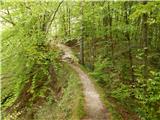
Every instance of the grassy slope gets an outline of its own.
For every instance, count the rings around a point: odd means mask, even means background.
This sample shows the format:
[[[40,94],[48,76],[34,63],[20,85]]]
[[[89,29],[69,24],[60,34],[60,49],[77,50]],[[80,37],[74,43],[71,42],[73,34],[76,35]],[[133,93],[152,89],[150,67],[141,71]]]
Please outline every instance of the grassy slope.
[[[63,120],[78,120],[82,118],[85,114],[84,109],[84,99],[81,82],[78,75],[69,65],[65,63],[61,63],[61,67],[57,69],[57,74],[58,86],[62,87],[61,88],[61,91],[58,99],[53,94],[46,97],[47,101],[46,99],[45,103],[41,104],[37,107],[31,105],[31,107],[27,107],[27,112],[20,117],[19,116],[19,120],[29,120],[34,118],[36,120]],[[4,105],[5,107],[11,105],[14,98],[11,97]],[[18,113],[13,113],[12,115],[13,120],[17,120],[18,118],[16,117]],[[35,116],[32,118],[28,118],[28,114],[29,115],[32,114]],[[8,117],[12,117],[10,115],[8,116],[4,116],[4,119],[8,120]],[[11,90],[12,87],[8,88],[7,86],[3,86],[5,87],[9,90]],[[36,113],[33,113],[34,109],[36,109]],[[30,104],[32,103],[28,103],[26,104]]]
[[[57,76],[59,76],[59,80],[62,80],[62,82],[60,83],[63,87],[63,94],[61,99],[55,103],[53,104],[46,103],[41,109],[37,112],[36,117],[35,119],[42,120],[54,120],[52,119],[59,120],[78,120],[82,118],[85,114],[84,109],[84,99],[82,91],[81,83],[79,78],[76,72],[71,69],[67,64],[64,64],[63,67],[63,71]],[[64,82],[65,80],[65,84]]]

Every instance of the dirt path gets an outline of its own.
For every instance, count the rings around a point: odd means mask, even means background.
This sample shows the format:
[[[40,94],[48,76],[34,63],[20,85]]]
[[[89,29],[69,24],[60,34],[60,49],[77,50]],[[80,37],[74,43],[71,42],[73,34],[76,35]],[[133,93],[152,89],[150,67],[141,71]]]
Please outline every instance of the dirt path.
[[[93,84],[87,74],[78,67],[78,63],[72,62],[70,61],[76,61],[72,59],[75,59],[72,52],[69,47],[62,45],[58,45],[59,48],[64,51],[63,60],[68,62],[71,67],[78,73],[83,85],[84,92],[85,98],[86,106],[85,106],[87,114],[86,118],[82,119],[85,120],[109,120],[107,119],[108,113],[106,109],[105,109],[101,100],[100,99],[99,95],[95,89],[95,88]]]

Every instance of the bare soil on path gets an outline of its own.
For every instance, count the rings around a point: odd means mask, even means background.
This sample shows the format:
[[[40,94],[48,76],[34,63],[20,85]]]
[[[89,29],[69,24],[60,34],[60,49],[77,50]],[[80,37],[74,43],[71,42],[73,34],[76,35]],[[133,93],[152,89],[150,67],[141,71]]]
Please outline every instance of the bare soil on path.
[[[74,62],[75,60],[75,59],[72,52],[70,48],[64,45],[59,44],[58,46],[63,52],[64,50],[64,56],[63,54],[62,58],[65,62],[69,62],[68,63],[78,74],[81,80],[83,87],[84,94],[85,98],[85,107],[87,114],[87,116],[82,120],[108,120],[108,117],[109,115],[101,100],[100,99],[99,95],[96,90],[88,75],[82,70],[81,69],[78,64],[79,63]]]

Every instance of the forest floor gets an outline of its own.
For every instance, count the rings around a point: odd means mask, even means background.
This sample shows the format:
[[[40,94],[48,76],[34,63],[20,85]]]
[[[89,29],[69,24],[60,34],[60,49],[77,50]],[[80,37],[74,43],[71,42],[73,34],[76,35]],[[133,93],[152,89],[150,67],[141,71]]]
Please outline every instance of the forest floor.
[[[85,120],[105,120],[109,119],[109,114],[107,110],[104,106],[101,100],[100,99],[99,95],[96,90],[93,83],[91,81],[88,75],[80,68],[79,64],[75,62],[74,56],[70,48],[64,45],[59,44],[58,46],[64,53],[62,57],[63,61],[67,62],[78,74],[81,80],[83,86],[83,90],[85,98],[85,105],[86,117],[82,119]]]

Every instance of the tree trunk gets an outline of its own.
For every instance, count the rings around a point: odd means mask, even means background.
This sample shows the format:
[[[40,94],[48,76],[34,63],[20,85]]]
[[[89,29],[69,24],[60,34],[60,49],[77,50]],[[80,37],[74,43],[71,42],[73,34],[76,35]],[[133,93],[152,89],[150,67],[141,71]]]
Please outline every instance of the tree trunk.
[[[128,42],[128,51],[129,49],[128,53],[128,57],[130,65],[130,72],[132,79],[133,84],[135,80],[133,65],[133,59],[132,55],[131,42],[129,32],[127,31],[125,35]],[[125,21],[126,25],[129,25],[128,15],[127,10],[128,6],[128,2],[126,2],[124,3],[125,11]]]
[[[68,17],[68,35],[70,38],[71,30],[71,20],[70,22],[71,13],[70,6],[67,4]]]
[[[84,28],[83,21],[83,1],[81,1],[81,17],[82,15],[81,22],[81,33],[80,46],[80,62],[83,66],[84,64],[84,31],[82,30],[84,30],[83,26]]]
[[[92,61],[91,66],[92,64],[91,68],[93,72],[94,71],[94,67],[95,57],[95,48],[96,50],[95,45],[95,41],[96,35],[95,37],[96,29],[94,24],[95,22],[95,17],[94,19],[95,14],[93,13],[95,13],[94,9],[95,5],[93,1],[92,4],[91,3],[93,10],[92,8],[93,12],[92,10],[93,14],[93,26],[92,24],[93,28],[93,32],[92,39],[91,45],[92,43],[91,48],[92,48],[91,59],[91,63]]]
[[[147,21],[148,17],[147,13],[144,13],[142,17],[142,38],[143,42],[144,56],[144,78],[147,78],[148,74],[148,28]],[[147,4],[147,1],[143,1],[143,5]]]
[[[109,35],[110,33],[109,38],[111,42],[111,54],[113,66],[115,64],[114,57],[114,41],[112,37],[112,16],[110,12],[111,12],[110,6],[110,2],[108,2],[108,6],[109,18]]]

